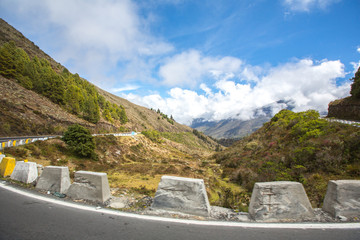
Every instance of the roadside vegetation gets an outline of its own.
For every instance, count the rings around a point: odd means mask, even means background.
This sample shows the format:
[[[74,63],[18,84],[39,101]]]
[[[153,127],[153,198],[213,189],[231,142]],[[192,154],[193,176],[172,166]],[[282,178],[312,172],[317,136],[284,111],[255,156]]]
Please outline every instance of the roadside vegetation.
[[[287,110],[282,110],[267,123],[255,133],[243,139],[224,151],[214,155],[214,160],[222,166],[224,177],[241,186],[250,194],[255,182],[278,181],[297,181],[303,184],[313,206],[321,207],[326,190],[328,180],[347,179],[360,179],[360,128],[335,122],[330,122],[319,118],[319,113],[313,110],[297,113]]]
[[[202,139],[190,132],[184,133],[163,133],[155,132],[157,140],[153,141],[147,136],[140,134],[133,137],[95,136],[92,141],[87,132],[82,126],[74,125],[67,130],[63,138],[53,139],[43,142],[39,141],[26,145],[4,149],[5,153],[14,157],[18,160],[28,159],[43,165],[68,166],[72,176],[74,171],[83,170],[101,172],[107,172],[110,186],[116,194],[126,193],[136,195],[140,199],[145,195],[153,197],[162,176],[168,175],[204,179],[210,201],[212,205],[231,207],[238,210],[247,208],[248,196],[244,195],[241,186],[230,182],[227,178],[223,179],[221,167],[214,160],[209,158],[214,153]],[[96,158],[92,157],[91,149],[94,142]]]

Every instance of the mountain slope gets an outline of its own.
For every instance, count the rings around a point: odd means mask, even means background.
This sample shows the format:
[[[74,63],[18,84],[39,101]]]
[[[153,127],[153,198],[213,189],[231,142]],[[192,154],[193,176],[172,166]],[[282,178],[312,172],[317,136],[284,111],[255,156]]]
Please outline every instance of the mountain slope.
[[[159,131],[180,132],[190,132],[191,128],[177,123],[169,121],[150,109],[139,106],[105,91],[90,84],[85,79],[79,78],[78,74],[71,74],[62,65],[58,63],[14,28],[0,18],[0,46],[10,42],[14,42],[17,48],[24,50],[29,57],[32,62],[35,57],[39,59],[41,67],[44,68],[48,62],[51,66],[50,75],[60,83],[65,81],[70,82],[64,88],[71,88],[75,95],[80,91],[78,87],[84,86],[88,89],[95,87],[97,93],[93,94],[94,99],[98,98],[99,106],[86,107],[99,116],[94,118],[82,116],[86,113],[72,106],[84,104],[81,99],[88,98],[87,93],[76,96],[70,94],[71,102],[64,105],[63,98],[59,98],[53,97],[53,90],[41,90],[42,96],[30,90],[32,86],[27,87],[28,81],[27,76],[5,76],[9,79],[1,78],[4,92],[1,96],[0,108],[4,111],[1,121],[7,124],[0,128],[0,134],[5,135],[14,134],[18,135],[42,133],[47,134],[62,133],[65,127],[70,124],[78,123],[91,128],[95,132],[110,131],[108,132],[123,131],[140,131],[148,129],[154,129]],[[122,122],[114,119],[123,107],[127,116],[127,121]],[[19,91],[24,96],[32,96],[28,99],[22,97],[16,98]],[[58,117],[54,117],[52,112],[44,109],[54,109]],[[101,96],[104,100],[105,107],[100,106]],[[22,128],[16,126],[15,122],[21,122]],[[19,85],[23,79],[27,80],[26,84]],[[69,93],[69,89],[65,89],[64,94]],[[88,118],[93,119],[92,122],[86,121]],[[43,95],[51,97],[45,99]],[[40,101],[43,104],[35,104]],[[108,109],[114,111],[109,113]],[[13,106],[16,101],[16,108]],[[91,103],[91,98],[87,101]],[[53,106],[51,107],[41,107],[43,106]],[[12,83],[8,82],[12,79]]]
[[[281,181],[297,181],[303,183],[307,193],[314,207],[319,207],[322,203],[326,190],[328,179],[360,179],[360,128],[353,126],[327,121],[319,118],[319,114],[313,110],[298,113],[294,113],[288,110],[282,110],[261,128],[251,135],[239,141],[224,151],[214,155],[217,163],[221,164],[224,170],[223,175],[246,188],[251,193],[254,182]]]
[[[236,139],[244,137],[254,132],[261,127],[264,123],[268,122],[275,113],[280,109],[285,109],[292,110],[294,107],[292,101],[284,101],[280,100],[271,104],[266,105],[260,108],[254,110],[253,115],[253,119],[247,120],[242,120],[233,118],[220,120],[221,121],[207,121],[203,119],[196,119],[192,122],[191,127],[205,133],[206,134],[217,139],[230,139]]]
[[[264,116],[245,121],[240,120],[236,119],[229,119],[217,121],[204,121],[200,119],[196,119],[192,122],[191,127],[205,133],[205,134],[218,139],[225,138],[240,138],[248,135],[252,133],[258,129],[266,122],[270,120],[270,117]]]

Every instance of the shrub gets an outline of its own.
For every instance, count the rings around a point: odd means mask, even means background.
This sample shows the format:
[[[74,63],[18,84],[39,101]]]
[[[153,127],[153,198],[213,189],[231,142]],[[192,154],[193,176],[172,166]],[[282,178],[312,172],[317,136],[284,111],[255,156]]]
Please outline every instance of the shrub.
[[[161,138],[161,136],[159,132],[155,130],[149,130],[145,131],[140,132],[152,141],[158,143],[162,143],[163,142]]]
[[[96,159],[96,155],[94,151],[95,149],[95,143],[93,137],[88,129],[82,126],[76,124],[76,125],[69,126],[62,139],[69,147],[74,153],[81,157],[90,157]]]

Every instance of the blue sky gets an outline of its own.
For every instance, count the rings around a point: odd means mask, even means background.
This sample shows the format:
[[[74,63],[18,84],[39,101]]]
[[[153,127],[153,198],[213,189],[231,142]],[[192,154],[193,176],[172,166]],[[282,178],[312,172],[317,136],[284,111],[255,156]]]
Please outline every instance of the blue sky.
[[[160,0],[135,1],[127,0],[58,0],[0,0],[0,17],[16,28],[47,53],[70,70],[106,90],[140,105],[160,110],[182,123],[189,124],[195,118],[214,120],[229,118],[252,119],[255,109],[271,104],[274,114],[285,106],[275,103],[281,99],[293,102],[296,111],[315,109],[325,113],[330,101],[348,95],[352,78],[360,62],[360,34],[358,30],[360,21],[360,0],[226,0],[222,1]]]

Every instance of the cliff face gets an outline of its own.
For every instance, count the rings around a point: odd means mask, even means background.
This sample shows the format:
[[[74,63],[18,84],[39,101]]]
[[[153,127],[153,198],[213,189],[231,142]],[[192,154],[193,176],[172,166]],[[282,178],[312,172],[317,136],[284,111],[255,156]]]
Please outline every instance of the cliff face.
[[[334,101],[329,103],[328,112],[328,117],[332,117],[340,119],[351,120],[360,120],[360,99],[355,99],[351,97],[348,97],[343,99],[337,100]]]

